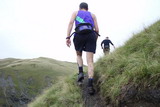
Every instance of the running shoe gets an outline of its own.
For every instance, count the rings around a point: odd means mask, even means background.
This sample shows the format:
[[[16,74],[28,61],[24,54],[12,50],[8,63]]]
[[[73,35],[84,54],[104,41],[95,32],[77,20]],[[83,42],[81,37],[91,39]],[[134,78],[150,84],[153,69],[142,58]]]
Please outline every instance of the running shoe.
[[[84,78],[84,74],[83,73],[79,73],[78,76],[78,78],[77,82],[82,82]]]
[[[92,87],[94,86],[88,86],[88,92],[90,95],[94,95],[95,91],[96,90]]]

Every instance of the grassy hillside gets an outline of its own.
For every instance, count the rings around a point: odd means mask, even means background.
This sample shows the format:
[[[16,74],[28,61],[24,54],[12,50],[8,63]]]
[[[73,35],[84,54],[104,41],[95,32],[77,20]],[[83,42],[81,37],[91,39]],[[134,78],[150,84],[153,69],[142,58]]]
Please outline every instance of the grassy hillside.
[[[79,87],[77,86],[75,81],[77,76],[73,76],[72,74],[72,77],[65,79],[61,79],[61,81],[54,85],[43,93],[43,94],[36,98],[36,100],[28,105],[28,107],[81,107],[83,106],[81,92]]]
[[[97,61],[95,69],[95,73],[97,81],[97,83],[100,88],[101,93],[108,103],[108,104],[112,104],[115,106],[122,105],[135,106],[133,107],[143,104],[143,106],[148,105],[146,104],[150,105],[155,104],[155,105],[159,104],[160,100],[160,21],[159,21],[154,24],[149,27],[150,28],[146,28],[141,32],[135,35],[129,40],[125,43],[125,45],[119,48],[108,56],[105,56],[101,58]]]
[[[53,85],[54,84],[60,81],[59,79],[68,77],[69,76],[75,74],[75,72],[77,69],[77,65],[73,63],[58,61],[53,59],[40,57],[41,58],[29,59],[16,59],[12,58],[2,59],[0,61],[0,105],[3,106],[7,106],[11,105],[16,107],[21,106],[29,102],[36,96],[42,92],[42,90]]]
[[[133,36],[130,40],[125,43],[125,45],[117,49],[109,55],[101,58],[96,62],[95,67],[95,83],[97,90],[100,90],[100,93],[105,100],[107,105],[105,106],[116,107],[125,107],[123,106],[132,107],[138,107],[142,106],[149,107],[156,107],[160,106],[159,101],[160,103],[160,21],[159,21],[148,28],[146,28],[141,32]],[[65,79],[61,79],[61,81],[51,88],[47,90],[33,102],[28,107],[80,107],[84,106],[83,103],[82,96],[80,90],[75,83],[76,75],[71,78]]]

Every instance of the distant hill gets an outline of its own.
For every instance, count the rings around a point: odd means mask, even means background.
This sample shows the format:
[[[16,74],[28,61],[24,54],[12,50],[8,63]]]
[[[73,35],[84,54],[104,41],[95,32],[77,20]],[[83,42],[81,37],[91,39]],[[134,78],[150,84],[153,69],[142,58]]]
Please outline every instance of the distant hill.
[[[53,59],[42,57],[38,58],[32,59],[16,59],[12,58],[0,59],[0,106],[3,107],[10,107],[8,106],[17,107],[25,107],[27,103],[31,101],[45,89],[52,86],[53,85],[58,82],[63,78],[65,78],[76,73],[77,68],[77,64],[68,62],[58,61]]]
[[[95,73],[96,78],[98,86],[100,90],[101,95],[104,97],[107,104],[116,107],[126,107],[142,107],[140,106],[147,107],[160,107],[160,21],[159,21],[149,27],[144,29],[143,31],[137,34],[133,35],[133,37],[125,43],[125,45],[117,49],[112,53],[108,56],[105,56],[101,58],[96,62]]]

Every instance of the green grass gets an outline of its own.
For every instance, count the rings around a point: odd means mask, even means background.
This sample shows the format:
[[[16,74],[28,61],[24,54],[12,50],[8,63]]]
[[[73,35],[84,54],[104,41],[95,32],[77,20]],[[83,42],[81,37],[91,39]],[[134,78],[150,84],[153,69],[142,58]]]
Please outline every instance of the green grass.
[[[105,56],[101,58],[96,62],[95,67],[95,73],[97,81],[101,84],[99,84],[101,92],[101,93],[106,99],[110,98],[112,103],[114,103],[118,104],[119,98],[122,88],[128,85],[131,87],[132,86],[137,87],[139,91],[140,90],[147,89],[155,89],[160,87],[160,21],[159,21],[154,24],[149,27],[150,28],[146,28],[141,32],[135,35],[129,40],[125,43],[125,45],[117,49],[112,53],[108,56]]]
[[[100,93],[106,100],[110,99],[110,103],[114,104],[116,106],[118,105],[123,88],[135,87],[139,90],[148,89],[148,88],[153,89],[159,88],[160,84],[160,35],[160,21],[141,32],[133,36],[130,40],[125,43],[125,45],[117,49],[112,53],[108,56],[105,56],[101,58],[96,62],[95,67],[95,78],[99,87],[100,87]],[[83,102],[82,100],[80,91],[78,87],[76,86],[75,81],[75,75],[73,78],[65,80],[61,79],[61,82],[57,83],[58,84],[53,85],[53,87],[47,90],[33,102],[28,106],[30,107],[81,107],[83,106]]]
[[[54,85],[43,93],[42,95],[37,98],[36,99],[36,100],[28,105],[28,107],[81,107],[83,106],[82,102],[82,98],[81,94],[80,89],[76,84],[75,79],[75,75],[73,78],[73,75],[71,79],[71,77],[66,79],[63,79],[63,76],[58,83]]]
[[[117,49],[112,53],[108,56],[104,56],[97,61],[95,65],[95,78],[100,89],[100,94],[108,101],[109,98],[110,103],[118,105],[121,95],[122,90],[125,88],[136,87],[137,90],[142,91],[146,89],[156,89],[160,88],[160,21],[159,21],[147,28],[143,31],[135,35],[129,40],[125,44],[125,45]],[[45,79],[48,75],[52,81],[53,85],[52,87],[46,90],[38,97],[33,102],[28,105],[30,107],[82,107],[83,105],[80,89],[75,83],[76,77],[75,73],[77,69],[77,65],[72,63],[57,61],[52,59],[46,58],[33,59],[22,60],[18,59],[10,59],[0,60],[0,76],[5,75],[5,79],[9,76],[13,77],[13,82],[15,85],[16,89],[20,91],[22,86],[26,88],[30,91],[27,92],[31,95],[39,95],[39,89],[45,89],[46,85]],[[31,77],[33,82],[28,85],[27,86],[26,81]],[[0,93],[3,94],[3,92]]]
[[[5,81],[7,85],[6,87],[0,87],[1,91],[0,92],[0,96],[3,97],[4,97],[4,93],[3,90],[7,89],[5,90],[10,91],[13,89],[15,90],[17,98],[18,97],[20,97],[24,92],[28,97],[33,98],[38,95],[46,88],[50,87],[50,86],[56,84],[59,79],[59,77],[67,77],[71,75],[74,75],[77,69],[77,64],[68,62],[58,61],[53,59],[41,57],[40,58],[30,59],[16,59],[12,58],[2,59],[0,61],[0,76],[1,80],[3,78]],[[11,77],[13,84],[13,86],[10,86],[8,80],[9,77]],[[0,105],[5,104],[7,103],[3,101],[0,101]],[[10,98],[10,94],[7,94],[7,98]],[[8,101],[10,100],[8,99],[7,99]]]

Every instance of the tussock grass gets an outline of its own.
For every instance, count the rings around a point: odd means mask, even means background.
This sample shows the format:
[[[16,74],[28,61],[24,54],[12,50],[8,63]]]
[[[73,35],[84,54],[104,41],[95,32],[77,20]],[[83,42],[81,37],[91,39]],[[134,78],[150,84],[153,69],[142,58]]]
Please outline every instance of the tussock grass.
[[[97,81],[98,81],[101,92],[101,93],[106,99],[107,101],[108,97],[110,99],[112,103],[114,103],[118,104],[119,98],[122,88],[126,86],[127,85],[136,87],[138,90],[149,89],[155,89],[160,87],[160,21],[159,21],[154,24],[149,27],[150,28],[146,28],[141,32],[135,35],[129,40],[125,43],[125,45],[117,49],[112,53],[109,56],[105,56],[99,59],[95,65],[95,73]]]

